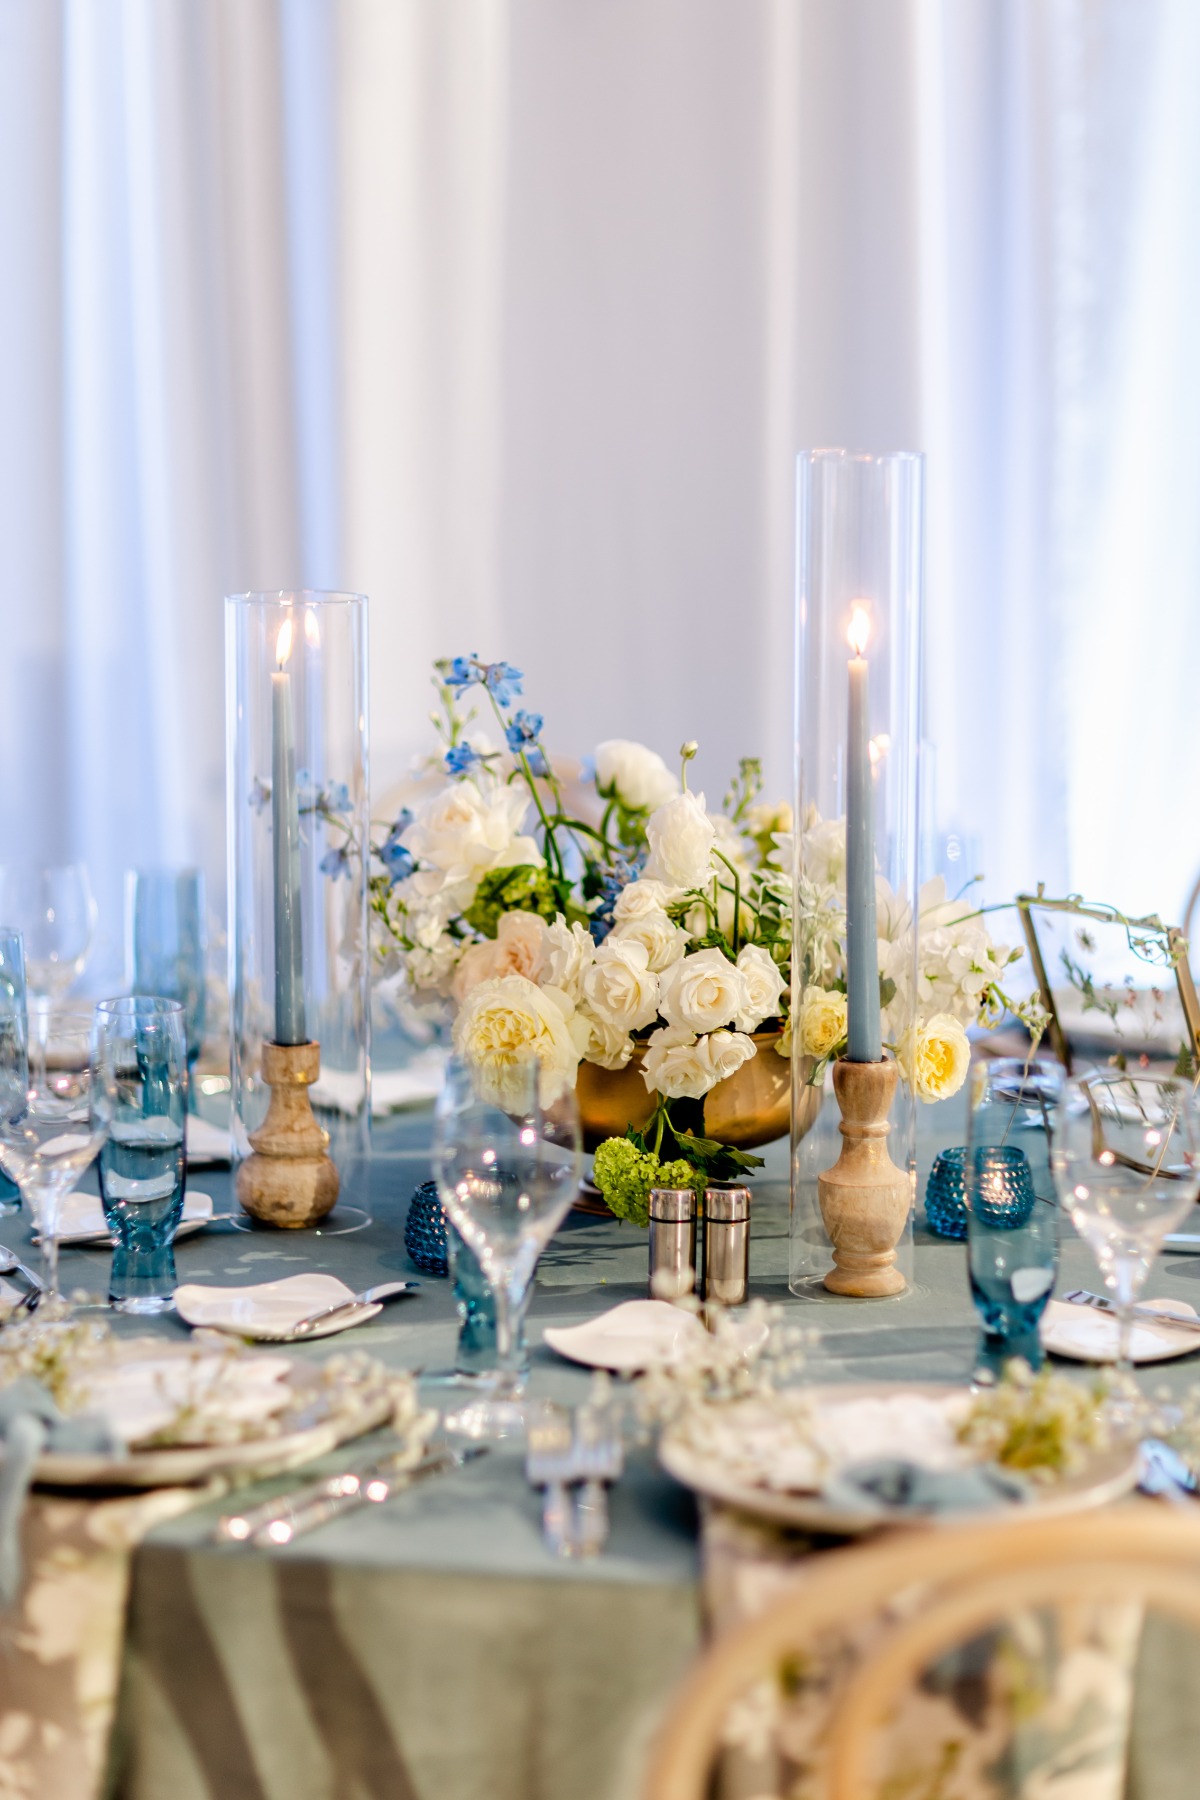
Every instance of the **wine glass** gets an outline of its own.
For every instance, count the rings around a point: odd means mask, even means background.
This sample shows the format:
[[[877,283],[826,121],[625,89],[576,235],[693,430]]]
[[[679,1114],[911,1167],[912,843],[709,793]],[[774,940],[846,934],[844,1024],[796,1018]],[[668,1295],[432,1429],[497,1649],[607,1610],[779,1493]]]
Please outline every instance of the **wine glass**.
[[[0,868],[0,918],[23,934],[27,990],[34,1016],[34,1073],[42,1076],[50,1012],[62,1001],[86,965],[95,928],[96,908],[86,867],[82,863],[45,867],[10,865]]]
[[[580,1126],[573,1088],[529,1055],[486,1066],[458,1057],[450,1059],[434,1113],[433,1167],[440,1198],[450,1220],[477,1258],[495,1301],[496,1365],[492,1394],[446,1420],[447,1427],[479,1438],[518,1435],[526,1423],[519,1399],[522,1388],[515,1321],[542,1251],[561,1223],[578,1190],[581,1156]]]
[[[47,1298],[58,1301],[58,1239],[63,1201],[97,1154],[105,1132],[90,1114],[91,1014],[55,1014],[42,1070],[30,1072],[24,1094],[20,1090],[20,1054],[0,1037],[0,1060],[5,1064],[0,1080],[0,1167],[17,1185],[39,1233]]]
[[[126,872],[127,965],[133,993],[168,998],[182,1004],[186,1019],[188,1073],[204,1047],[207,937],[204,873],[197,869],[141,869]]]
[[[1071,1082],[1057,1117],[1050,1163],[1062,1202],[1096,1259],[1119,1316],[1117,1371],[1131,1374],[1132,1311],[1165,1236],[1187,1216],[1200,1191],[1200,1103],[1191,1084],[1174,1076],[1134,1075],[1105,1069]]]

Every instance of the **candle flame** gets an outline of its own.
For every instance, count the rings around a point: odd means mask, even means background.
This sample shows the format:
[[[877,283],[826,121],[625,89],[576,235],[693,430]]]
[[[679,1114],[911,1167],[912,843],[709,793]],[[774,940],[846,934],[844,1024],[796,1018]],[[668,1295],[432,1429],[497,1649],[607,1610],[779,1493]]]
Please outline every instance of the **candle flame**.
[[[292,649],[294,630],[290,615],[283,623],[278,634],[276,645],[277,666],[282,669],[290,657]]]
[[[847,635],[849,644],[859,658],[864,655],[870,635],[870,616],[866,606],[857,603],[853,609]]]

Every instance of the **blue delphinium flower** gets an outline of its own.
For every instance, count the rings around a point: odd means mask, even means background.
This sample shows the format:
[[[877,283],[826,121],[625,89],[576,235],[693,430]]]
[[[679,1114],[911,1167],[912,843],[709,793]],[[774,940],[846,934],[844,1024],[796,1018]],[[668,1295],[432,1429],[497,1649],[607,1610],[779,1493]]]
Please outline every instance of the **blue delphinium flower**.
[[[590,785],[595,783],[597,775],[596,761],[594,755],[588,754],[581,759],[579,767],[579,777],[580,781]]]
[[[470,656],[458,656],[451,659],[443,659],[436,663],[445,685],[452,688],[465,689],[479,680],[476,657],[473,652]]]
[[[313,811],[317,806],[321,796],[309,770],[305,768],[296,771],[296,787],[298,808],[301,813]]]
[[[257,776],[253,780],[249,796],[249,804],[254,811],[260,813],[270,803],[272,792],[271,785]]]
[[[338,846],[331,847],[320,860],[319,867],[320,871],[335,881],[344,874],[349,879],[351,872],[351,864],[350,845],[347,841]]]
[[[531,772],[534,776],[545,777],[550,775],[550,767],[540,746],[535,745],[527,751],[527,758]]]
[[[515,754],[519,754],[538,739],[543,728],[544,720],[541,714],[528,711],[521,708],[504,730],[509,749]]]
[[[412,814],[405,808],[393,824],[386,839],[378,852],[379,859],[387,869],[392,886],[410,874],[415,866],[415,860],[412,854],[401,842],[403,834],[412,822]]]
[[[506,707],[522,694],[523,672],[508,663],[501,661],[486,665],[484,672],[484,681],[489,692],[499,706]]]
[[[591,916],[589,927],[594,942],[599,945],[613,929],[613,914],[616,902],[622,890],[639,876],[645,861],[645,853],[641,852],[631,860],[618,856],[606,870],[601,881],[600,903]]]
[[[480,754],[465,742],[450,747],[446,752],[444,758],[444,767],[448,773],[457,775],[465,773],[482,761]]]
[[[349,813],[352,809],[348,785],[342,781],[328,784],[319,798],[322,809],[332,814]]]

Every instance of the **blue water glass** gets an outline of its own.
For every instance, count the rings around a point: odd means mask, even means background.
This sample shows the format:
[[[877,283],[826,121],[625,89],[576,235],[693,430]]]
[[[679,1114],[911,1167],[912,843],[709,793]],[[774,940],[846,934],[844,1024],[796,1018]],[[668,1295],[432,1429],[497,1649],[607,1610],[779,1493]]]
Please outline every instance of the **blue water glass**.
[[[172,1310],[177,1282],[173,1243],[183,1209],[186,1176],[184,1147],[187,1087],[186,1017],[181,1003],[160,997],[135,997],[99,1003],[95,1026],[92,1091],[93,1115],[107,1130],[99,1159],[99,1184],[106,1221],[116,1237],[108,1297],[117,1311],[143,1315]]]
[[[134,993],[164,997],[180,1002],[185,1010],[188,1064],[193,1064],[202,1050],[205,1026],[206,964],[207,953],[205,884],[202,871],[195,869],[142,869],[126,873],[126,919],[128,959]]]
[[[447,1218],[445,1227],[447,1259],[454,1282],[454,1297],[460,1323],[455,1365],[460,1372],[474,1374],[495,1372],[499,1367],[496,1336],[495,1309],[491,1286],[476,1254]],[[526,1317],[533,1288],[532,1263],[522,1289],[512,1302],[513,1338],[513,1357],[508,1373],[524,1376],[530,1367],[526,1336]]]
[[[941,1151],[935,1159],[927,1181],[925,1196],[925,1215],[928,1228],[934,1235],[951,1240],[965,1240],[967,1235],[967,1211],[964,1172],[965,1147],[955,1147]]]
[[[1058,1208],[1054,1198],[1036,1193],[1031,1165],[1023,1149],[1010,1144],[971,1146],[965,1162],[968,1268],[971,1293],[985,1330],[980,1360],[994,1370],[1012,1357],[1021,1357],[1036,1369],[1043,1359],[1038,1326],[1055,1284],[1058,1261]]]
[[[15,1117],[25,1110],[29,1085],[28,1061],[27,989],[22,935],[19,931],[0,925],[0,1116]],[[0,1217],[20,1211],[20,1191],[7,1175],[0,1171]]]

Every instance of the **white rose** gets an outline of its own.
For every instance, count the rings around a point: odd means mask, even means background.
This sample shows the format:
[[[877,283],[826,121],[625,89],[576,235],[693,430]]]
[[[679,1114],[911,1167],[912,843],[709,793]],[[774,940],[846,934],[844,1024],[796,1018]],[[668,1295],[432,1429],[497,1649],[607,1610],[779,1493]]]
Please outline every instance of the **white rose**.
[[[742,976],[744,988],[744,1003],[734,1019],[740,1032],[753,1032],[768,1018],[778,1014],[780,999],[787,986],[784,976],[768,952],[760,945],[745,945],[738,956],[737,966]]]
[[[523,1067],[530,1056],[536,1057],[541,1067],[540,1094],[542,1105],[550,1105],[574,1082],[579,1060],[579,1049],[563,1011],[554,996],[518,974],[481,982],[467,997],[453,1026],[453,1048],[479,1072],[481,1094],[490,1102],[514,1111],[522,1104]]]
[[[691,935],[673,923],[664,911],[648,911],[636,917],[618,921],[607,941],[640,943],[647,952],[649,969],[660,974],[684,957]]]
[[[635,919],[664,910],[671,902],[680,897],[682,890],[660,881],[642,878],[629,883],[619,893],[613,908],[613,917],[616,922]]]
[[[666,1027],[652,1033],[644,1060],[643,1077],[649,1091],[662,1093],[666,1098],[700,1098],[755,1055],[755,1047],[750,1037],[722,1030],[700,1037],[676,1027]]]
[[[947,1098],[959,1091],[966,1077],[970,1061],[970,1044],[962,1024],[949,1014],[940,1013],[906,1031],[896,1045],[896,1058],[907,1083],[920,1100],[931,1102]]]
[[[678,793],[679,783],[658,754],[632,740],[607,740],[598,746],[594,754],[597,787],[603,793],[613,792],[627,809],[651,811]]]
[[[845,819],[823,820],[814,806],[809,806],[800,837],[800,872],[817,887],[838,887],[844,884],[846,861]]]
[[[452,991],[455,999],[462,1001],[468,992],[481,981],[510,974],[519,974],[536,984],[540,983],[546,970],[547,954],[547,928],[540,916],[519,909],[499,915],[496,939],[472,945],[464,954],[455,975]]]
[[[683,791],[652,813],[647,823],[647,836],[650,852],[644,871],[646,877],[683,889],[705,888],[710,880],[712,851],[715,840],[715,828],[706,811],[704,796]]]
[[[492,869],[544,863],[534,838],[521,833],[529,805],[526,791],[483,776],[456,780],[424,802],[401,839],[419,863],[432,865],[450,880],[478,882],[482,875]]]
[[[833,1054],[846,1035],[848,1026],[848,1005],[846,995],[836,990],[829,991],[811,987],[805,991],[801,1007],[797,1033],[802,1054],[823,1059]]]
[[[740,971],[720,949],[713,947],[688,954],[662,976],[660,1008],[669,1025],[690,1031],[703,1032],[729,1025],[746,1007],[746,983]]]
[[[608,1070],[619,1070],[628,1064],[634,1048],[634,1038],[619,1026],[597,1018],[583,1010],[576,1016],[587,1021],[589,1036],[583,1051],[584,1060]]]
[[[546,981],[568,993],[577,1005],[582,990],[582,978],[593,958],[595,945],[587,928],[577,921],[568,926],[561,913],[547,929],[546,944]]]
[[[650,968],[647,952],[641,944],[615,941],[611,935],[597,949],[592,962],[583,977],[583,993],[588,1011],[603,1022],[629,1032],[645,1027],[658,1016],[659,978]]]

